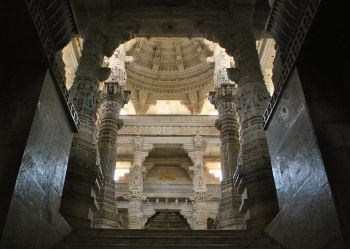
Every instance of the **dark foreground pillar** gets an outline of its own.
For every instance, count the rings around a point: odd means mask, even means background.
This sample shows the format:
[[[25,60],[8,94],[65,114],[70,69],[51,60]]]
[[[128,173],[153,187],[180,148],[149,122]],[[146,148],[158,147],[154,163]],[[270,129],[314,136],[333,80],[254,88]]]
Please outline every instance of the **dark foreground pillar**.
[[[349,57],[349,50],[345,40],[339,37],[331,39],[339,34],[348,35],[346,10],[342,10],[337,3],[329,1],[319,1],[309,0],[302,12],[305,17],[297,28],[296,36],[290,39],[293,49],[287,50],[288,54],[277,54],[283,66],[274,69],[276,90],[284,86],[274,110],[265,126],[280,209],[278,214],[266,230],[268,234],[287,248],[296,249],[330,248],[337,249],[350,247],[349,241],[350,221],[349,211],[350,207],[349,177],[350,143],[349,97],[350,89],[348,82],[348,73],[349,69],[343,61]],[[320,61],[319,50],[325,47],[333,47],[331,51],[324,52]],[[282,82],[284,77],[290,68],[289,78]],[[296,58],[294,67],[292,57]],[[322,37],[329,37],[326,42]],[[272,97],[271,103],[277,99]],[[331,15],[336,17],[329,20]],[[325,64],[324,60],[332,63]]]
[[[69,102],[64,86],[64,81],[57,57],[57,51],[70,39],[68,30],[64,30],[68,36],[59,40],[64,42],[58,46],[48,33],[48,25],[41,8],[37,8],[39,3],[33,0],[26,1],[3,1],[0,11],[1,23],[6,24],[2,28],[2,44],[7,48],[2,51],[0,66],[1,81],[0,102],[2,110],[0,129],[0,248],[30,249],[39,248],[50,248],[59,240],[63,238],[71,229],[59,213],[59,208],[70,147],[73,132],[77,131],[72,118],[75,112]],[[56,13],[60,13],[60,21],[70,21],[60,8]],[[60,5],[61,1],[57,1],[55,6]],[[55,34],[55,29],[49,29]]]

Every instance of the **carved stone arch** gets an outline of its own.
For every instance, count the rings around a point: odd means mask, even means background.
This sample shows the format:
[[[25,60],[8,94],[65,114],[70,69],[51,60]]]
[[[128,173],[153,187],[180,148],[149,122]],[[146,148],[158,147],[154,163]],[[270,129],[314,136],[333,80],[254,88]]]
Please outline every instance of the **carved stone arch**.
[[[133,39],[134,37],[133,33],[131,29],[126,28],[126,29],[120,31],[116,33],[110,34],[106,37],[106,41],[104,47],[104,54],[107,58],[108,57],[112,56],[114,52],[120,45],[129,41]]]
[[[155,165],[155,164],[151,162],[148,162],[146,161],[143,166],[144,167],[143,172],[143,179],[145,180],[147,178],[148,174],[153,167],[154,169]]]
[[[190,225],[191,229],[194,229],[193,224],[193,211],[191,212],[186,212],[186,211],[182,209],[181,208],[180,213],[186,220],[189,225]]]
[[[147,214],[143,214],[142,219],[142,225],[141,223],[142,228],[143,230],[146,224],[149,219],[150,218],[156,214],[156,210],[154,209],[153,208],[152,212],[148,212]]]
[[[190,169],[191,164],[188,162],[184,163],[183,163],[180,165],[178,166],[185,171],[188,175],[191,180],[193,180],[193,173]]]

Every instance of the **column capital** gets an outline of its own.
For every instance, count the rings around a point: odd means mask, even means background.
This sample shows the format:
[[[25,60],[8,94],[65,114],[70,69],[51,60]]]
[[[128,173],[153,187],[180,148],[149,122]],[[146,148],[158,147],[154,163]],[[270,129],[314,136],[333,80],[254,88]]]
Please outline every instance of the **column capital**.
[[[110,100],[116,102],[120,105],[120,109],[121,108],[126,104],[128,103],[130,96],[130,91],[128,91],[124,90],[124,86],[122,86],[117,82],[112,82],[108,81],[104,83],[104,86],[101,95],[101,102],[107,101]]]
[[[224,135],[223,131],[225,130],[238,129],[237,119],[236,114],[236,102],[237,84],[222,84],[220,87],[215,89],[215,91],[209,93],[209,100],[215,107],[218,111],[219,115],[219,119],[215,121],[215,127],[222,132],[221,136]]]
[[[217,110],[219,105],[223,102],[234,102],[237,90],[237,85],[233,83],[234,84],[222,84],[213,91],[209,92],[209,99],[210,103],[214,105]]]
[[[140,136],[136,136],[133,140],[134,150],[137,151],[141,151],[143,146],[144,139]]]
[[[218,119],[215,122],[215,127],[220,131],[221,149],[221,166],[223,174],[224,179],[231,177],[234,169],[236,168],[237,161],[236,160],[238,152],[239,145],[238,138],[238,124],[236,112],[236,104],[237,84],[223,84],[219,87],[215,88],[215,91],[209,92],[209,100],[215,107],[218,111],[219,115]]]
[[[249,118],[254,117],[261,119],[259,123],[263,121],[262,116],[269,100],[269,96],[267,92],[266,86],[263,83],[259,84],[255,84],[251,83],[247,84],[243,87],[240,87],[237,94],[237,111],[239,114],[242,123]]]
[[[210,196],[208,196],[207,189],[203,190],[195,190],[193,194],[189,199],[192,201],[205,201],[205,202],[209,200],[210,198]]]
[[[203,154],[206,148],[206,144],[207,145],[205,140],[202,136],[198,135],[196,135],[193,139],[193,143],[185,144],[184,143],[183,148],[187,153],[194,165],[190,167],[190,170],[195,170],[198,166],[199,168],[203,168],[205,167],[203,161]]]
[[[134,154],[134,158],[133,167],[142,167],[142,165],[149,153],[153,148],[153,144],[148,143],[144,143],[144,139],[140,136],[136,136],[133,140]]]
[[[199,151],[203,152],[206,148],[207,144],[204,138],[201,136],[197,134],[193,139],[194,145],[194,147],[195,151]]]
[[[134,191],[131,189],[129,189],[128,192],[123,195],[123,197],[129,201],[137,201],[142,202],[146,200],[147,199],[147,195],[141,192]]]

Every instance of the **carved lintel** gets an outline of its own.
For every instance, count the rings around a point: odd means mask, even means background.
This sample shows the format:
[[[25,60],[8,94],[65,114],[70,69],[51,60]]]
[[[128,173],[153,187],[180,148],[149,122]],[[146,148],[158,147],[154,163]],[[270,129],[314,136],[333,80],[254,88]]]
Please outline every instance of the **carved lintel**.
[[[128,103],[130,94],[130,91],[128,91],[124,90],[124,86],[122,86],[117,82],[111,82],[107,81],[104,85],[101,96],[101,102],[107,101],[107,100],[115,102],[117,102],[121,109],[124,105]],[[118,111],[118,117],[119,115],[120,108]]]

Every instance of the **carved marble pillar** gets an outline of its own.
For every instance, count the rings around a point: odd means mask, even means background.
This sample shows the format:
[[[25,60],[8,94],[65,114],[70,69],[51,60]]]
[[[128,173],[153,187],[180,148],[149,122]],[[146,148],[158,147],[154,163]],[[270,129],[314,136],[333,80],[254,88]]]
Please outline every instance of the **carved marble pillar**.
[[[238,122],[237,122],[235,102],[236,98],[236,85],[229,83],[222,83],[214,92],[210,92],[209,99],[218,111],[219,115],[219,119],[215,122],[216,128],[220,131],[221,149],[221,167],[222,171],[221,194],[219,206],[219,211],[217,217],[217,225],[218,229],[222,229],[229,230],[227,229],[241,230],[243,227],[243,216],[240,214],[239,209],[241,202],[241,197],[237,190],[233,185],[233,175],[237,167],[237,160],[239,149]]]
[[[64,216],[72,227],[90,227],[94,212],[98,207],[95,200],[101,181],[101,175],[100,170],[96,163],[96,147],[94,139],[96,112],[99,97],[98,88],[99,81],[106,80],[110,70],[107,68],[101,68],[105,39],[100,32],[98,27],[90,26],[84,38],[83,49],[76,75],[73,85],[70,90],[70,96],[79,115],[80,121],[80,132],[74,135],[69,160],[61,206],[61,211]]]
[[[116,189],[115,188],[114,174],[116,161],[116,143],[117,131],[121,128],[123,124],[119,117],[120,110],[128,101],[130,91],[124,91],[124,87],[119,85],[119,81],[113,81],[114,77],[110,77],[110,79],[105,83],[102,94],[101,101],[101,122],[98,135],[98,152],[103,175],[103,184],[97,197],[97,201],[99,205],[99,209],[94,216],[94,227],[99,228],[119,228],[117,213]]]
[[[146,199],[143,193],[143,171],[144,173],[143,163],[149,152],[152,148],[152,145],[148,144],[144,144],[143,137],[138,136],[133,139],[134,147],[134,159],[133,166],[130,168],[128,192],[127,196],[126,196],[129,201],[128,216],[128,229],[142,229],[142,209],[143,201]]]
[[[190,168],[193,172],[193,192],[194,190],[193,197],[193,226],[192,226],[194,230],[207,230],[207,190],[204,171],[205,171],[205,166],[203,160],[203,153],[205,149],[206,144],[202,136],[196,135],[193,140],[193,149],[189,150],[187,147],[188,154],[195,166],[191,166]]]
[[[258,56],[256,48],[255,37],[252,27],[247,25],[236,27],[234,59],[235,57],[236,68],[232,68],[228,70],[230,77],[238,84],[237,93],[237,111],[241,125],[240,134],[240,140],[241,146],[238,161],[238,167],[234,178],[235,184],[242,196],[242,203],[241,210],[245,217],[247,229],[256,230],[263,230],[271,221],[277,213],[278,209],[275,187],[265,133],[262,127],[262,116],[269,100],[269,95],[262,75]]]

